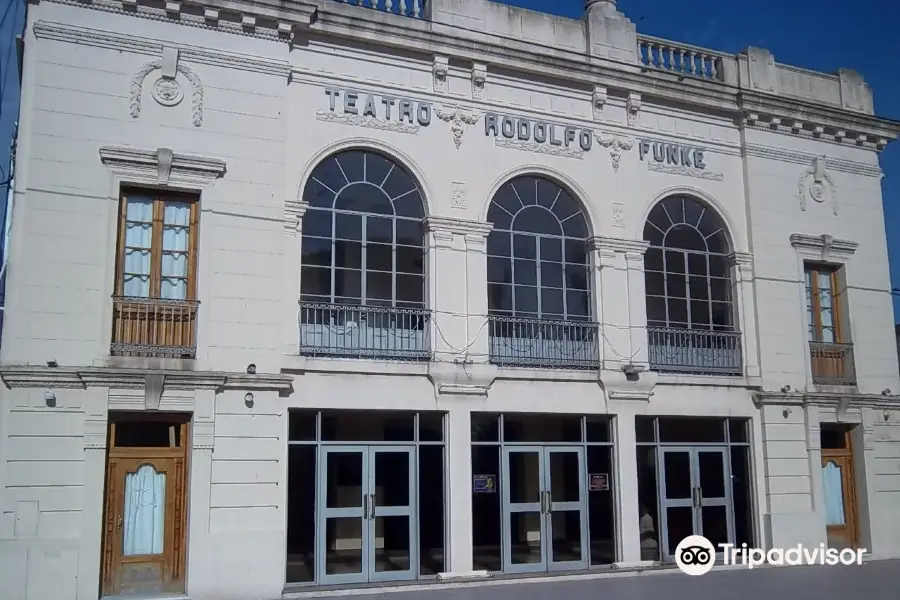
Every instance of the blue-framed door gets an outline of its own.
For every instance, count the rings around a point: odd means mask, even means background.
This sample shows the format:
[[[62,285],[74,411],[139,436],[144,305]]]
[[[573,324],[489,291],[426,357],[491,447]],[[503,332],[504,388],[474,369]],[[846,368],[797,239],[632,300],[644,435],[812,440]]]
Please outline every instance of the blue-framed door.
[[[319,583],[328,585],[367,582],[370,568],[369,529],[370,501],[369,497],[370,465],[367,446],[321,446],[320,459],[317,511],[317,566]]]
[[[369,582],[416,579],[418,569],[418,535],[415,482],[417,473],[415,448],[406,446],[370,446],[369,451],[370,497],[370,512],[367,522],[369,543]]]
[[[548,570],[546,536],[544,519],[546,498],[544,483],[544,448],[540,446],[503,446],[501,474],[503,533],[502,548],[504,572],[517,573],[539,572]]]
[[[584,455],[584,449],[580,447],[547,447],[544,451],[544,481],[546,536],[548,570],[575,570],[588,568],[588,543],[585,482],[586,474]]]

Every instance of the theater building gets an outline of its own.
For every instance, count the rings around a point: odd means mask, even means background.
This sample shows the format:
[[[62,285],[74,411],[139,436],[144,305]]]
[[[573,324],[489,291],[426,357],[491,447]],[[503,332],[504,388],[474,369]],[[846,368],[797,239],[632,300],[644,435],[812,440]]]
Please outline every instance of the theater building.
[[[870,559],[900,557],[900,381],[892,313],[878,153],[900,132],[900,124],[874,116],[872,91],[856,72],[820,73],[782,64],[762,47],[734,55],[641,35],[612,0],[588,0],[581,20],[555,17],[483,0],[353,0],[44,0],[29,6],[0,379],[0,598],[28,600],[174,596],[200,600],[267,600],[324,588],[480,576],[640,568],[668,562],[685,535],[769,548],[801,544],[865,548]]]

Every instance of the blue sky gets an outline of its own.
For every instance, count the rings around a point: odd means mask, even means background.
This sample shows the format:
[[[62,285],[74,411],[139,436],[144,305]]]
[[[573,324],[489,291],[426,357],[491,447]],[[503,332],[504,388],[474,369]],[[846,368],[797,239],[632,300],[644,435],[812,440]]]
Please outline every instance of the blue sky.
[[[619,0],[619,8],[635,22],[640,33],[686,42],[736,54],[750,45],[768,48],[780,62],[831,73],[843,66],[861,72],[874,91],[876,112],[881,116],[900,119],[900,11],[900,0],[747,0],[726,2],[721,0]],[[13,36],[20,31],[24,12],[24,0],[0,0],[0,64],[3,96],[0,111],[0,182],[5,175],[8,159],[7,152],[18,93],[15,66]],[[885,177],[883,187],[893,286],[900,287],[900,232],[891,226],[900,223],[900,145],[900,141],[888,146],[880,158]],[[578,18],[583,14],[584,0],[509,0],[508,4]],[[894,313],[900,316],[900,297],[894,297]]]

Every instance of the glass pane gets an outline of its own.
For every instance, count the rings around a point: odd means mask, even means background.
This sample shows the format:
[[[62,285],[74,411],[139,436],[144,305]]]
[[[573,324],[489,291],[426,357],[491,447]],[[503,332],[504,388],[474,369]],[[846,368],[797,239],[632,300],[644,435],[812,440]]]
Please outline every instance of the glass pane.
[[[602,416],[589,416],[585,418],[586,422],[585,428],[586,430],[586,442],[611,442],[610,421],[608,417]]]
[[[417,523],[419,546],[419,575],[435,575],[445,571],[445,537],[444,524],[445,518],[444,447],[440,445],[421,445],[418,451],[418,504],[428,509],[420,511]],[[473,506],[473,522],[475,512]]]
[[[293,410],[289,412],[289,430],[288,437],[289,441],[315,441],[316,437],[316,430],[317,412],[306,410]]]
[[[715,418],[659,417],[658,422],[659,438],[661,443],[725,443],[725,419]]]
[[[836,461],[829,461],[823,467],[822,474],[826,513],[826,525],[845,525],[845,516],[843,498],[842,468]]]
[[[562,442],[582,442],[581,417],[572,415],[507,414],[503,416],[504,442],[535,442],[539,443]]]
[[[170,251],[175,251],[186,252],[188,249],[189,230],[184,227],[175,227],[166,225],[163,229],[162,244],[163,250]]]
[[[326,484],[327,488],[326,503],[326,508],[363,508],[362,478],[363,468],[363,454],[359,452],[326,452]]]
[[[125,477],[124,510],[122,525],[123,535],[123,556],[157,555],[164,552],[166,478],[165,473],[158,473],[152,465],[144,464],[135,472],[127,473]]]
[[[471,436],[472,442],[494,442],[499,441],[499,415],[492,413],[471,413]]]
[[[410,506],[410,484],[409,471],[411,454],[405,451],[400,452],[381,451],[375,450],[375,499],[376,507],[392,506]]]
[[[540,456],[538,452],[528,451],[512,451],[508,453],[509,471],[509,497],[511,503],[536,503],[540,501],[541,480],[540,465]]]
[[[549,453],[550,481],[550,488],[551,502],[577,502],[581,500],[580,488],[581,474],[579,456],[577,452],[569,452],[555,451]]]
[[[706,506],[702,508],[701,517],[702,535],[708,539],[717,549],[720,544],[729,543],[727,521],[727,506]]]
[[[613,491],[615,485],[613,481],[613,446],[590,445],[586,448],[587,462],[587,470],[590,475],[606,475],[606,485],[589,485],[587,493],[588,497],[589,551],[591,565],[611,564],[616,561],[616,515]],[[596,483],[604,483],[602,477],[594,478]],[[646,449],[638,448],[638,453]]]
[[[551,552],[550,561],[555,562],[582,561],[582,544],[581,511],[573,510],[571,511],[553,511],[551,515]]]
[[[725,498],[725,485],[724,456],[722,452],[718,451],[704,451],[700,450],[698,454],[699,471],[701,492],[703,498]]]
[[[375,535],[374,544],[375,562],[374,567],[376,572],[399,571],[410,571],[410,517],[406,515],[375,517]]]
[[[153,206],[153,199],[145,197],[135,197],[133,196],[128,198],[126,208],[126,220],[133,222],[141,222],[148,223],[152,222]]]
[[[326,518],[326,543],[325,570],[327,575],[362,573],[363,554],[362,541],[363,520],[359,517],[346,517],[342,518]]]
[[[477,570],[501,571],[503,567],[501,553],[503,516],[501,510],[501,488],[507,482],[499,480],[500,466],[500,447],[496,445],[473,445],[471,450],[473,479],[472,492],[472,519],[473,567]],[[443,530],[443,517],[438,523]],[[475,485],[476,479],[483,484]],[[491,481],[495,485],[488,485]]]
[[[287,492],[286,579],[287,583],[312,582],[315,576],[316,546],[317,527],[316,520],[317,448],[314,444],[292,445],[288,446],[287,471]],[[292,431],[296,426],[293,412],[290,417]]]
[[[666,528],[668,536],[668,554],[673,557],[678,544],[685,538],[693,534],[693,514],[694,512],[692,507],[668,507],[666,510]]]
[[[744,419],[729,419],[729,427],[730,441],[733,443],[745,443],[749,441],[748,430],[749,421]]]
[[[654,442],[655,438],[654,417],[646,417],[638,416],[635,417],[636,437],[636,442]]]
[[[510,513],[510,551],[512,564],[530,564],[542,562],[541,549],[541,512],[535,511],[533,512],[518,512]]]
[[[666,452],[663,454],[664,460],[664,471],[665,491],[667,499],[686,499],[691,498],[691,456],[689,451]]]

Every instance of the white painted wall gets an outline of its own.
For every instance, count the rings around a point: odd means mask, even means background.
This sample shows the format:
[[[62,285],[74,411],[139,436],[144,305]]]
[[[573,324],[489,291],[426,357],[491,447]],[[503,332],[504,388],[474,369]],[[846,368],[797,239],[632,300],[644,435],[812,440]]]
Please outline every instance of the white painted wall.
[[[868,149],[735,126],[731,120],[645,102],[629,128],[624,97],[610,96],[598,122],[589,95],[581,89],[489,72],[483,101],[472,101],[471,71],[454,65],[449,71],[445,96],[434,92],[431,61],[384,55],[375,46],[355,47],[318,37],[289,51],[285,43],[46,2],[30,7],[4,336],[2,365],[107,365],[119,179],[100,161],[99,148],[108,145],[209,157],[226,161],[226,175],[202,191],[199,264],[200,324],[196,370],[241,371],[251,362],[262,372],[321,370],[296,376],[292,396],[259,391],[253,409],[243,403],[243,391],[164,394],[162,406],[194,412],[199,438],[191,455],[188,592],[192,599],[277,598],[284,582],[287,407],[435,409],[448,411],[450,571],[471,569],[469,411],[548,411],[615,414],[616,422],[621,560],[638,561],[634,415],[740,416],[753,418],[756,527],[765,544],[812,543],[824,536],[824,523],[815,513],[815,470],[806,443],[811,422],[799,408],[785,419],[781,407],[755,408],[749,388],[810,390],[800,276],[790,234],[826,234],[860,243],[848,266],[851,321],[860,393],[900,392],[890,301],[877,155]],[[290,356],[297,343],[296,299],[300,236],[285,230],[285,206],[295,205],[311,170],[333,148],[367,145],[392,154],[419,178],[431,216],[483,222],[491,194],[511,175],[534,172],[556,176],[583,201],[595,236],[641,240],[644,219],[655,201],[672,192],[693,193],[708,201],[726,221],[736,252],[751,253],[741,310],[748,378],[661,377],[650,400],[614,398],[611,370],[597,376],[503,373],[484,396],[461,397],[434,393],[437,380],[470,383],[460,369],[355,361],[329,363]],[[57,408],[46,408],[43,388],[0,390],[0,592],[0,599],[96,598],[105,448],[102,439],[108,410],[135,406],[134,390],[57,389]],[[449,125],[436,116],[414,135],[317,120],[316,111],[328,110],[325,86],[402,95],[448,110],[460,102],[474,110],[570,124],[634,141],[642,138],[703,146],[709,170],[722,174],[719,181],[648,171],[632,146],[615,171],[610,150],[597,143],[581,159],[498,147],[484,132],[484,120],[466,128],[458,149]],[[483,235],[460,223],[450,226],[446,246],[431,236],[430,287],[441,333],[438,357],[446,359],[474,341],[469,358],[483,363],[485,297]],[[865,408],[870,418],[859,489],[865,489],[871,550],[877,556],[900,556],[896,506],[900,487],[900,415]],[[647,361],[642,277],[638,250],[622,245],[615,257],[598,257],[598,313],[606,328],[605,360],[613,368],[624,355]],[[174,45],[203,83],[203,124],[195,128],[190,97],[174,108],[162,108],[150,96],[155,74],[143,81],[140,118],[129,116],[132,76],[159,56],[163,45]],[[827,155],[840,202],[837,217],[828,206],[809,202],[803,212],[797,198],[797,181],[818,155]],[[85,28],[105,33],[106,41],[86,43]],[[476,375],[490,382],[495,372],[475,364]],[[790,89],[802,88],[793,72]]]

